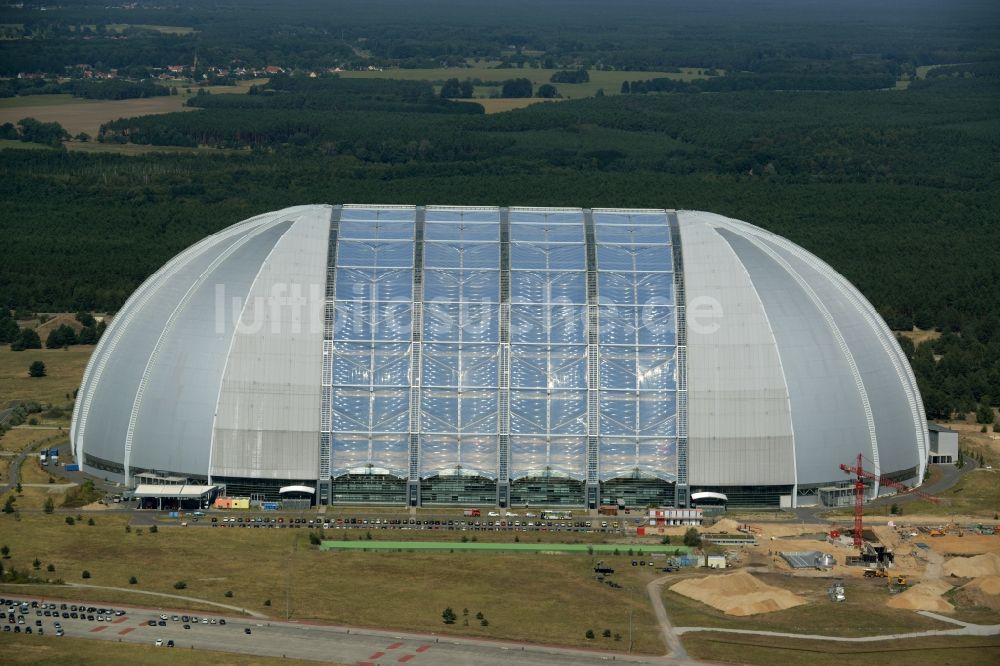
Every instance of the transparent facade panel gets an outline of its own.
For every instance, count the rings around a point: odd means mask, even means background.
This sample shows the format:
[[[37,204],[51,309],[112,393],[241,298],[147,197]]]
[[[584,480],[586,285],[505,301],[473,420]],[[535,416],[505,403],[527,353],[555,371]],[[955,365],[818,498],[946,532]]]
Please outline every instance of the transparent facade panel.
[[[337,260],[338,266],[347,267],[411,268],[413,264],[413,242],[385,241],[370,241],[339,239],[338,244],[338,251]]]
[[[459,436],[447,434],[427,434],[421,436],[421,476],[426,477],[461,466],[464,473],[477,473],[490,478],[495,478],[497,459],[497,439],[495,435],[481,436]]]
[[[468,268],[499,269],[500,249],[499,243],[426,242],[424,249],[424,265],[428,268]]]
[[[607,441],[606,435],[636,435],[638,422],[636,391],[611,391],[601,390],[599,396],[601,444],[602,451]]]
[[[423,339],[427,341],[442,341],[497,342],[499,334],[499,308],[497,304],[454,303],[441,301],[425,302]]]
[[[677,452],[675,439],[654,439],[652,440],[640,440],[637,444],[639,467],[652,473],[661,478],[671,481],[676,480],[676,458]]]
[[[365,434],[334,434],[332,441],[331,465],[333,469],[340,470],[354,469],[366,465],[369,461],[369,436]]]
[[[638,427],[637,434],[643,436],[676,436],[676,410],[675,393],[667,392],[641,391],[638,406]]]
[[[435,344],[429,343],[424,345],[422,382],[424,386],[459,387],[477,387],[494,388],[498,387],[497,364],[499,351],[497,345],[479,345]]]
[[[513,270],[511,274],[511,288],[510,295],[512,303],[541,303],[586,304],[586,273],[577,271],[567,272],[554,272]]]
[[[409,449],[408,436],[403,434],[401,435],[374,435],[371,439],[371,463],[378,467],[386,468],[395,475],[405,477],[408,466]]]
[[[596,225],[650,225],[655,226],[667,224],[664,212],[652,211],[606,211],[596,210],[592,213]]]
[[[335,296],[337,300],[403,301],[409,303],[412,299],[412,269],[340,268],[336,270],[335,287]]]
[[[333,393],[332,410],[332,431],[366,432],[370,430],[370,404],[369,388],[336,388]]]
[[[499,241],[499,225],[498,220],[494,219],[492,223],[485,223],[466,220],[443,223],[432,221],[429,217],[425,226],[425,241]],[[494,218],[498,216],[493,214]]]
[[[407,389],[395,389],[381,388],[372,390],[371,397],[371,405],[372,415],[371,420],[373,432],[408,432],[408,403],[409,393]]]
[[[546,211],[511,208],[509,214],[511,223],[558,224],[583,224],[583,219],[582,211],[578,210],[544,210]]]
[[[664,218],[662,226],[644,225],[637,225],[597,224],[595,230],[597,243],[660,244],[670,244],[669,229]]]
[[[511,253],[511,269],[516,270],[586,270],[586,250],[584,244],[565,244],[538,242],[529,243],[525,242],[513,242],[510,249]]]
[[[356,207],[344,206],[341,215],[341,221],[358,220],[380,220],[413,221],[415,218],[415,208],[410,207],[396,208],[360,207]]]
[[[673,307],[647,307],[601,306],[599,311],[600,321],[600,343],[608,345],[672,345],[676,343],[675,313]]]
[[[360,220],[354,221],[341,219],[338,236],[343,239],[386,240],[412,240],[414,236],[414,225],[412,221],[407,222]]]
[[[586,475],[586,439],[582,437],[563,438],[553,437],[549,444],[549,466],[555,471],[563,473],[577,479],[584,479]]]
[[[498,391],[494,389],[486,390],[463,390],[440,388],[424,388],[421,395],[422,431],[430,433],[466,433],[489,434],[496,433],[497,425]]]
[[[530,476],[535,477],[553,473],[557,475],[564,475],[577,479],[584,479],[586,475],[586,439],[582,437],[512,436],[510,440],[511,476],[515,479]]]
[[[511,417],[510,424],[511,434],[540,434],[585,435],[587,411],[586,393],[582,391],[553,391],[518,389],[511,391],[510,402]]]
[[[410,339],[411,321],[411,305],[407,303],[375,303],[367,301],[340,301],[335,304],[334,321],[334,338],[342,340],[372,340],[401,341]]]
[[[524,305],[515,303],[511,305],[510,337],[513,344],[533,343],[574,344],[584,344],[586,340],[586,307],[582,305]]]
[[[587,356],[586,347],[555,346],[551,347],[537,346],[512,346],[511,355],[511,387],[554,389],[576,388],[585,389],[587,385]]]
[[[527,242],[532,243],[583,243],[585,239],[585,232],[582,218],[570,224],[538,223],[527,224],[511,222],[511,240],[515,243]]]
[[[425,214],[425,219],[429,222],[441,222],[492,223],[497,224],[499,221],[499,209],[475,210],[444,207],[427,207]]]
[[[491,302],[495,303],[500,301],[499,271],[490,270],[427,270],[424,274],[424,297],[428,300],[437,300],[449,302],[471,302],[476,303]]]
[[[637,440],[630,438],[602,437],[599,459],[600,479],[605,480],[626,474],[637,467]]]
[[[451,389],[437,389],[424,387],[421,392],[421,430],[425,432],[438,432],[445,433],[458,431],[458,407],[459,403],[457,390]]]
[[[675,348],[671,347],[663,348],[651,348],[645,347],[639,349],[636,359],[636,374],[638,382],[638,388],[642,390],[661,390],[672,391],[676,389],[676,365]]]
[[[602,272],[598,274],[599,300],[600,304],[621,305],[664,306],[674,304],[673,283],[673,273],[642,273]]]
[[[518,478],[534,474],[545,469],[548,462],[548,447],[544,437],[525,437],[511,435],[509,446],[511,460],[510,467],[512,478]]]

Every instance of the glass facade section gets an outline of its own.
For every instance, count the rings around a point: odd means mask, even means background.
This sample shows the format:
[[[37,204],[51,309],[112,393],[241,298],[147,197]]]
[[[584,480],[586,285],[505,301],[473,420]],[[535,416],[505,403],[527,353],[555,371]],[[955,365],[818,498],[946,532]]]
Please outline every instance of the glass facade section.
[[[588,437],[597,437],[599,480],[644,477],[671,484],[676,478],[676,323],[670,234],[665,212],[593,210],[592,257],[596,258],[596,279],[588,271],[588,237],[583,210],[511,208],[502,232],[500,209],[433,207],[422,209],[422,245],[415,246],[417,210],[409,207],[344,207],[340,216],[335,269],[334,328],[332,339],[331,468],[342,483],[334,493],[341,500],[371,494],[354,480],[362,476],[407,478],[410,437],[420,444],[414,464],[430,502],[470,501],[496,487],[502,433],[518,502],[530,497],[557,504],[556,491],[587,480]],[[600,417],[588,422],[588,393],[593,395]],[[419,248],[422,265],[415,276],[414,247]],[[509,256],[509,274],[501,268],[502,257]],[[414,293],[421,309],[414,318]]]
[[[510,315],[510,356],[511,360],[510,421],[511,475],[513,479],[544,477],[553,474],[581,481],[586,477],[587,399],[586,240],[582,211],[536,211],[512,209],[510,216],[511,292]]]
[[[425,478],[461,470],[460,474],[495,479],[498,453],[500,274],[500,218],[498,209],[468,210],[445,208],[427,208],[424,228],[423,313],[420,415],[420,476]],[[464,497],[465,493],[456,491],[457,496]]]
[[[408,415],[410,336],[412,313],[413,251],[415,228],[415,208],[343,207],[338,234],[332,357],[333,394],[331,404],[332,451],[330,459],[334,477],[343,477],[349,472],[406,477],[408,450]],[[364,492],[342,489],[338,491],[341,500]]]
[[[676,326],[670,233],[665,212],[595,210],[593,214],[596,246],[599,316],[599,476],[602,482],[617,478],[631,478],[640,473],[669,482],[676,481]]]

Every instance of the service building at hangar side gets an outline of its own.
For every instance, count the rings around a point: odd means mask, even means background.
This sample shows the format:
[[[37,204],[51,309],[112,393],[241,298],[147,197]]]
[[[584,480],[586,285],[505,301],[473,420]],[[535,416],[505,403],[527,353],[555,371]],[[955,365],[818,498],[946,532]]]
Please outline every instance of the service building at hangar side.
[[[922,480],[930,446],[916,381],[891,332],[866,299],[827,264],[783,238],[744,222],[698,211],[424,206],[308,205],[260,215],[213,234],[176,256],[139,287],[119,312],[92,356],[77,399],[71,435],[75,458],[92,474],[132,484],[138,472],[183,477],[193,484],[224,484],[230,494],[272,501],[286,488],[305,489],[317,504],[376,503],[403,505],[597,506],[622,500],[630,506],[691,506],[691,494],[724,495],[732,506],[796,506],[816,503],[818,489],[846,480],[838,466],[864,454],[875,471],[905,482]]]

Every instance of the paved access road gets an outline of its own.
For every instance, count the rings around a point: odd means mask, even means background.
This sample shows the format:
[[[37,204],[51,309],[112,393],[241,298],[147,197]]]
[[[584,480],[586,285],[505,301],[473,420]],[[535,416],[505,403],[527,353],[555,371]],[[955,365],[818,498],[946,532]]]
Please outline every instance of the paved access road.
[[[215,625],[189,622],[190,629],[183,629],[184,622],[168,619],[193,612],[114,605],[127,613],[108,624],[69,619],[37,618],[33,609],[26,618],[33,627],[36,619],[42,619],[46,635],[42,640],[55,640],[54,622],[59,621],[67,636],[83,638],[154,645],[157,639],[163,640],[163,650],[176,649],[179,658],[182,650],[206,650],[364,665],[383,664],[509,666],[513,663],[526,666],[595,665],[613,661],[625,663],[686,663],[655,656],[631,656],[554,647],[375,630],[358,629],[304,622],[276,622],[193,611],[200,618],[225,618],[227,625]],[[161,613],[167,615],[166,626],[148,626],[148,620],[159,620]],[[174,640],[175,648],[166,647],[168,640]],[[33,597],[15,596],[30,601]]]

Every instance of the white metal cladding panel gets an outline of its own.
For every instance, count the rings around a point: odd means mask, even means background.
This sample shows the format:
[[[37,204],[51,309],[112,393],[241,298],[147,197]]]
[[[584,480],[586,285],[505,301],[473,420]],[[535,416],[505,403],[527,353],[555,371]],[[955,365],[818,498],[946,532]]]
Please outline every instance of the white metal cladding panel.
[[[136,419],[129,462],[131,467],[205,475],[208,468],[213,419],[218,390],[239,311],[232,313],[232,299],[245,300],[261,264],[291,223],[281,222],[258,232],[226,258],[199,282],[191,282],[193,292],[176,316],[173,326],[167,330],[151,364]],[[224,302],[218,302],[217,285],[224,285]]]
[[[711,485],[791,484],[795,482],[793,435],[788,395],[777,346],[766,315],[750,278],[728,244],[711,226],[717,216],[696,212],[678,212],[684,258],[687,318],[689,483]],[[719,317],[709,314],[716,307]]]
[[[254,284],[232,344],[218,402],[211,465],[211,475],[270,478],[316,478],[318,470],[324,299],[330,211],[325,207],[315,207],[300,215],[266,260]]]
[[[774,250],[778,252],[806,279],[835,319],[856,361],[870,402],[877,433],[880,466],[883,473],[921,466],[921,455],[913,415],[904,386],[885,344],[891,349],[897,345],[896,341],[875,329],[858,306],[831,280],[836,278],[831,269],[816,258],[810,263],[765,236],[764,240]],[[864,297],[854,289],[854,298],[864,303]]]
[[[776,338],[786,377],[792,411],[797,479],[799,485],[828,482],[840,478],[839,465],[860,451],[870,455],[872,446],[862,397],[847,359],[828,323],[803,289],[783,267],[745,237],[729,229],[719,229],[747,269],[760,297]]]
[[[100,372],[89,372],[89,383],[80,389],[77,409],[81,410],[88,394],[86,427],[78,419],[77,428],[84,437],[82,444],[85,452],[106,460],[124,462],[124,447],[134,398],[150,355],[171,314],[190,286],[215,258],[246,234],[254,231],[260,225],[248,225],[245,231],[239,234],[220,233],[217,237],[210,237],[201,249],[191,256],[171,274],[166,274],[169,264],[149,278],[123,307],[105,333],[90,366],[104,365]],[[116,345],[111,345],[120,329],[121,333]],[[148,294],[145,303],[139,302],[147,289]]]

